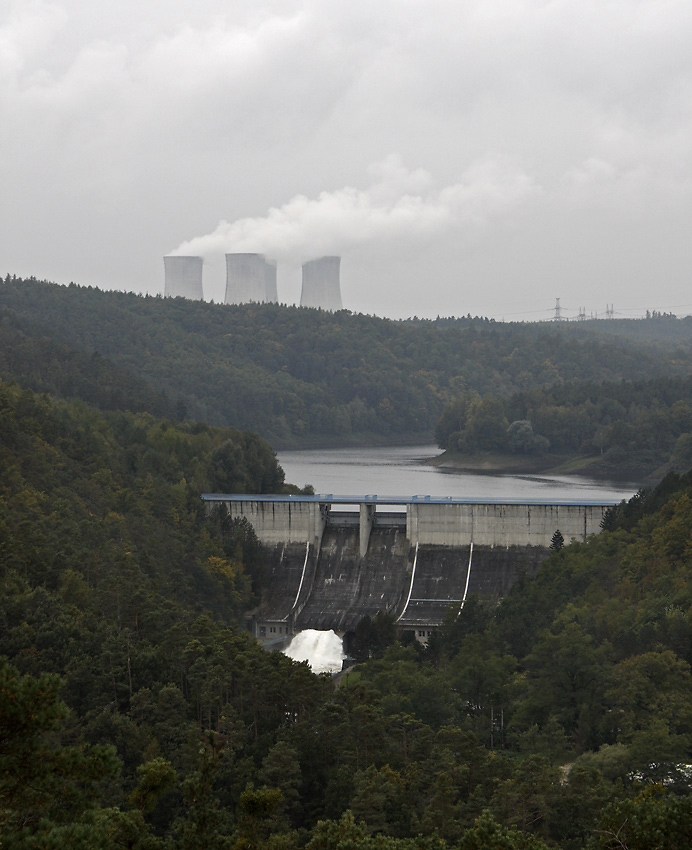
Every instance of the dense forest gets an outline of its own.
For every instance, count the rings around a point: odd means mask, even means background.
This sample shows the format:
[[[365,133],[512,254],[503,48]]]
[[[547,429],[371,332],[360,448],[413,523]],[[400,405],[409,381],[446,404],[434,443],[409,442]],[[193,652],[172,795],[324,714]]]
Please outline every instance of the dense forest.
[[[518,393],[506,398],[468,394],[446,404],[436,426],[436,438],[440,447],[454,453],[473,456],[481,452],[497,452],[528,456],[552,454],[554,460],[582,456],[583,467],[608,473],[628,473],[638,478],[663,466],[682,472],[692,467],[692,377],[664,377],[641,382],[565,383]]]
[[[243,528],[235,529],[240,553],[235,561],[226,559],[217,540],[209,534],[199,493],[206,491],[247,492],[286,492],[281,469],[270,447],[253,433],[211,428],[200,423],[178,425],[143,414],[120,412],[104,415],[79,402],[69,403],[38,395],[12,384],[0,383],[0,560],[5,577],[13,570],[24,580],[54,589],[67,577],[86,571],[86,581],[107,582],[119,601],[128,581],[156,583],[180,599],[192,599],[227,616],[244,611],[251,600],[251,576],[243,567],[242,553],[251,543],[251,534]]]
[[[185,419],[186,408],[181,399],[174,404],[165,393],[154,389],[142,379],[114,365],[112,361],[103,357],[95,350],[90,353],[58,341],[41,332],[33,325],[0,307],[0,376],[11,379],[36,392],[47,393],[64,398],[78,398],[103,411],[126,410],[133,412],[147,412],[159,417],[176,420]]]
[[[643,850],[692,845],[692,472],[688,323],[655,315],[638,330],[611,327],[611,341],[589,329],[502,325],[475,319],[400,322],[267,305],[234,308],[8,279],[0,287],[0,399],[0,847],[24,850],[448,850]],[[534,578],[524,577],[497,607],[472,597],[433,634],[427,647],[401,639],[389,614],[362,620],[351,642],[359,664],[337,680],[312,674],[308,666],[262,649],[244,628],[245,617],[259,602],[267,580],[265,554],[250,526],[204,510],[201,491],[293,493],[265,440],[233,424],[252,424],[292,438],[318,437],[320,404],[342,423],[341,435],[402,435],[433,428],[458,450],[479,451],[493,434],[506,451],[586,453],[617,466],[626,454],[643,466],[667,462],[681,470],[607,513],[602,533],[582,544],[556,545]]]
[[[22,345],[21,357],[13,356],[14,343],[8,341],[0,352],[0,376],[14,379],[31,388],[79,398],[102,407],[98,381],[73,381],[82,359],[98,358],[112,406],[124,389],[123,375],[131,376],[158,393],[155,415],[204,421],[210,424],[255,430],[277,447],[335,442],[410,441],[430,437],[446,403],[461,396],[490,395],[499,398],[564,382],[639,380],[689,373],[692,366],[691,322],[656,316],[635,324],[651,329],[635,339],[602,330],[609,322],[565,324],[504,324],[473,318],[394,321],[342,311],[337,313],[267,304],[226,306],[180,299],[166,299],[6,277],[0,284],[0,320]],[[46,367],[46,361],[65,363],[61,375]],[[676,339],[676,345],[659,345],[661,338]],[[142,396],[133,383],[132,394]]]
[[[103,412],[3,383],[0,395],[0,839],[7,848],[81,848],[341,850],[446,850],[688,847],[692,836],[692,477],[670,475],[656,488],[611,511],[600,536],[555,550],[533,579],[526,578],[494,609],[473,598],[433,636],[427,648],[399,643],[392,620],[383,614],[358,629],[362,662],[335,687],[331,679],[277,653],[266,653],[242,628],[242,616],[262,591],[263,554],[250,528],[202,513],[199,491],[212,487],[276,492],[285,486],[269,446],[252,434],[156,419],[147,413]]]

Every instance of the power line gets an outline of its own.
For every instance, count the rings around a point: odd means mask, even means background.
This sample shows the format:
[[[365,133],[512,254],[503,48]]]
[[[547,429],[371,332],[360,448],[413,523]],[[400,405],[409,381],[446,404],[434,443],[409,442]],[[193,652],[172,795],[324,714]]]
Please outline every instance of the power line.
[[[613,303],[607,303],[605,311],[587,313],[587,308],[583,306],[576,308],[562,305],[560,297],[556,299],[555,307],[530,310],[503,312],[503,322],[505,317],[522,316],[537,316],[536,321],[541,321],[543,316],[551,321],[581,321],[611,319],[630,316],[638,317],[643,319],[647,310],[661,313],[674,310],[692,310],[692,304],[668,305],[654,309],[650,306],[646,307],[624,308],[615,312]]]

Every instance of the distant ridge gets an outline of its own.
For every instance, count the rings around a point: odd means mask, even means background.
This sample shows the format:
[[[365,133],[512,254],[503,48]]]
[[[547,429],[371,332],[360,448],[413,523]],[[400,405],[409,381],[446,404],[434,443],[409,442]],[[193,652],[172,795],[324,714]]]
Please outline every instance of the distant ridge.
[[[668,351],[660,340],[636,342],[612,335],[614,323],[574,323],[568,327],[545,323],[505,324],[477,318],[396,321],[342,311],[336,313],[270,304],[226,305],[139,295],[6,277],[0,288],[0,309],[27,339],[41,337],[91,356],[95,352],[158,393],[162,404],[168,399],[174,416],[186,410],[188,418],[257,431],[278,447],[429,439],[445,403],[462,392],[502,395],[565,381],[633,380],[688,372],[691,364],[689,335],[683,334],[676,350]],[[7,364],[5,374],[20,377],[22,366]],[[679,321],[686,332],[690,323]]]

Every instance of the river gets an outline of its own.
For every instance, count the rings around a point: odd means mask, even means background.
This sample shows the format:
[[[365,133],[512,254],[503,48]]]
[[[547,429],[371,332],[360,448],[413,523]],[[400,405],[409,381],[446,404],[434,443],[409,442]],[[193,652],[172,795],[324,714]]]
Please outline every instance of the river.
[[[440,454],[434,445],[420,446],[284,451],[278,453],[278,459],[285,472],[286,481],[299,486],[311,484],[319,494],[347,495],[412,496],[421,495],[498,500],[509,499],[616,501],[630,498],[638,488],[633,484],[614,483],[577,476],[557,475],[477,474],[440,468],[425,464],[425,460]]]

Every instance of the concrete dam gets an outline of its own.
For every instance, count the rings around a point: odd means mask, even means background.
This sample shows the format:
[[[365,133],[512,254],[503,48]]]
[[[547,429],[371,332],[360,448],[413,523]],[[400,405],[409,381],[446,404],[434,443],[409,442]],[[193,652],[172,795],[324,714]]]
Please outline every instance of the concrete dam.
[[[552,537],[558,529],[567,543],[600,532],[603,515],[615,503],[514,501],[493,502],[422,496],[405,498],[369,496],[276,496],[203,494],[208,510],[221,506],[232,519],[247,519],[267,551],[272,573],[268,590],[253,620],[253,632],[262,642],[285,641],[302,629],[332,629],[342,636],[354,630],[364,616],[374,617],[380,610],[393,614],[401,631],[410,631],[424,643],[451,608],[458,613],[469,593],[495,601],[507,593],[520,574],[533,575],[548,553]]]

